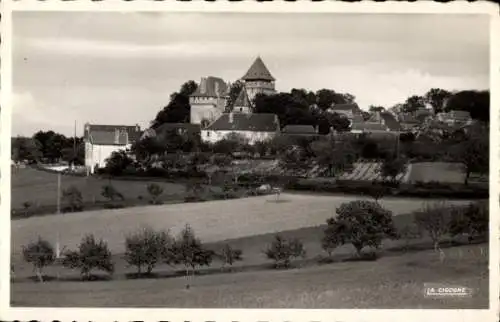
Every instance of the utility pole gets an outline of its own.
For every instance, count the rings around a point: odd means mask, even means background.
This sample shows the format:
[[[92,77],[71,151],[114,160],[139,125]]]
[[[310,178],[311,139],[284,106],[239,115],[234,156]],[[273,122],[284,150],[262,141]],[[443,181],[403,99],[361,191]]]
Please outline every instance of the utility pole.
[[[61,174],[60,171],[57,175],[57,214],[60,214],[60,207],[61,187]],[[56,249],[56,258],[60,258],[60,233],[58,228],[57,232]]]

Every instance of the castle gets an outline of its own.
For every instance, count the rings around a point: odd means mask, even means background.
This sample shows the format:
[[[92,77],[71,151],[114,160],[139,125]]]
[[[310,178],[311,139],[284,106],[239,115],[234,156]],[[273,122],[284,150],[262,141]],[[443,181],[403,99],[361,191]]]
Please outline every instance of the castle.
[[[267,95],[276,93],[275,86],[275,79],[271,74],[260,57],[257,57],[251,66],[241,79],[244,85],[236,100],[227,111],[228,106],[229,94],[231,84],[226,82],[220,78],[211,76],[201,78],[200,84],[196,91],[189,98],[191,107],[190,120],[191,124],[200,124],[203,128],[217,120],[224,113],[229,112],[251,114],[252,110],[253,101],[256,95],[261,93]]]

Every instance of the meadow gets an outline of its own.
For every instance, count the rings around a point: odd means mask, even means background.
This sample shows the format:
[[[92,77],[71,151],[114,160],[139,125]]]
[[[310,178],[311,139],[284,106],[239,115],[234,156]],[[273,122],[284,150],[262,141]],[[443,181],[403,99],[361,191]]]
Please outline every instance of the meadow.
[[[293,262],[294,267],[288,270],[274,270],[262,252],[275,234],[258,235],[206,244],[208,248],[216,250],[226,243],[243,250],[243,261],[237,262],[229,272],[220,270],[220,263],[214,262],[209,269],[201,268],[197,276],[189,280],[191,287],[186,289],[186,279],[182,275],[182,268],[162,265],[156,268],[154,277],[145,279],[129,279],[126,275],[134,272],[134,268],[128,267],[119,254],[115,256],[116,270],[112,280],[100,280],[89,282],[78,281],[78,272],[55,266],[46,269],[46,275],[60,275],[60,281],[53,280],[43,283],[35,283],[25,277],[31,274],[29,265],[19,262],[16,266],[16,282],[11,284],[11,302],[13,306],[102,307],[252,308],[470,308],[488,308],[488,244],[481,244],[452,247],[448,244],[442,245],[446,256],[443,262],[437,253],[429,249],[430,245],[425,238],[412,241],[408,248],[403,247],[404,241],[385,241],[377,261],[351,261],[352,247],[348,245],[335,250],[332,263],[318,265],[318,260],[327,255],[320,249],[319,242],[324,226],[281,232],[281,236],[301,238],[307,250],[307,258]],[[474,294],[469,298],[428,299],[423,296],[424,283],[447,283],[473,288]],[[403,215],[395,218],[396,227],[401,227],[411,221],[411,216]]]

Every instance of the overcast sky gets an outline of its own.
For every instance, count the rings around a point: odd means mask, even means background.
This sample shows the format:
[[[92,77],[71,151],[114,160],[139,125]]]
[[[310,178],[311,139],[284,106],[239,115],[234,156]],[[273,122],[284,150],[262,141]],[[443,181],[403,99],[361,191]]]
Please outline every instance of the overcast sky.
[[[77,123],[77,134],[81,135],[84,123],[109,124],[139,124],[144,128],[168,101],[169,95],[178,89],[183,82],[192,79],[198,81],[203,76],[219,76],[230,82],[241,77],[259,54],[275,78],[277,90],[288,91],[293,87],[314,90],[328,88],[353,94],[362,109],[372,104],[389,107],[414,94],[423,94],[433,86],[452,90],[489,88],[489,16],[451,15],[283,14],[221,14],[85,13],[15,12],[13,16],[14,25],[13,74],[14,96],[13,135],[30,135],[41,129],[72,135],[75,119]]]

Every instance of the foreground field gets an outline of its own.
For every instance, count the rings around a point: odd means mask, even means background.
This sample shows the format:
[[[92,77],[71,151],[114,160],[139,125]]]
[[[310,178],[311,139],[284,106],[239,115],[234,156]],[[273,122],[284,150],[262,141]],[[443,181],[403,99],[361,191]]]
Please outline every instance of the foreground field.
[[[229,200],[140,207],[121,209],[83,212],[75,214],[54,215],[16,220],[11,222],[12,253],[19,256],[22,246],[40,236],[54,243],[59,233],[62,246],[74,248],[85,234],[90,233],[107,241],[112,252],[123,253],[123,243],[125,235],[143,226],[149,226],[159,229],[170,229],[174,235],[187,224],[191,225],[204,242],[209,242],[320,225],[335,214],[335,209],[343,203],[362,198],[353,196],[304,195],[298,194],[282,194],[280,202],[276,202],[274,196],[268,196]],[[386,198],[381,201],[382,205],[397,215],[420,209],[427,201],[417,199],[397,198]],[[449,202],[455,204],[468,204],[467,200]]]
[[[433,251],[428,250],[405,254],[404,256],[385,256],[374,262],[341,262],[281,271],[277,270],[266,270],[196,276],[191,282],[191,288],[186,290],[184,277],[155,279],[123,280],[87,282],[59,282],[35,283],[27,281],[11,284],[11,306],[93,307],[165,307],[188,308],[377,308],[422,309],[426,308],[481,309],[488,309],[488,255],[482,252],[481,248],[486,249],[485,245],[475,245],[447,249],[445,262],[441,262],[438,255]],[[430,299],[423,296],[424,283],[443,283],[454,286],[471,287],[474,293],[471,298],[458,298]]]

